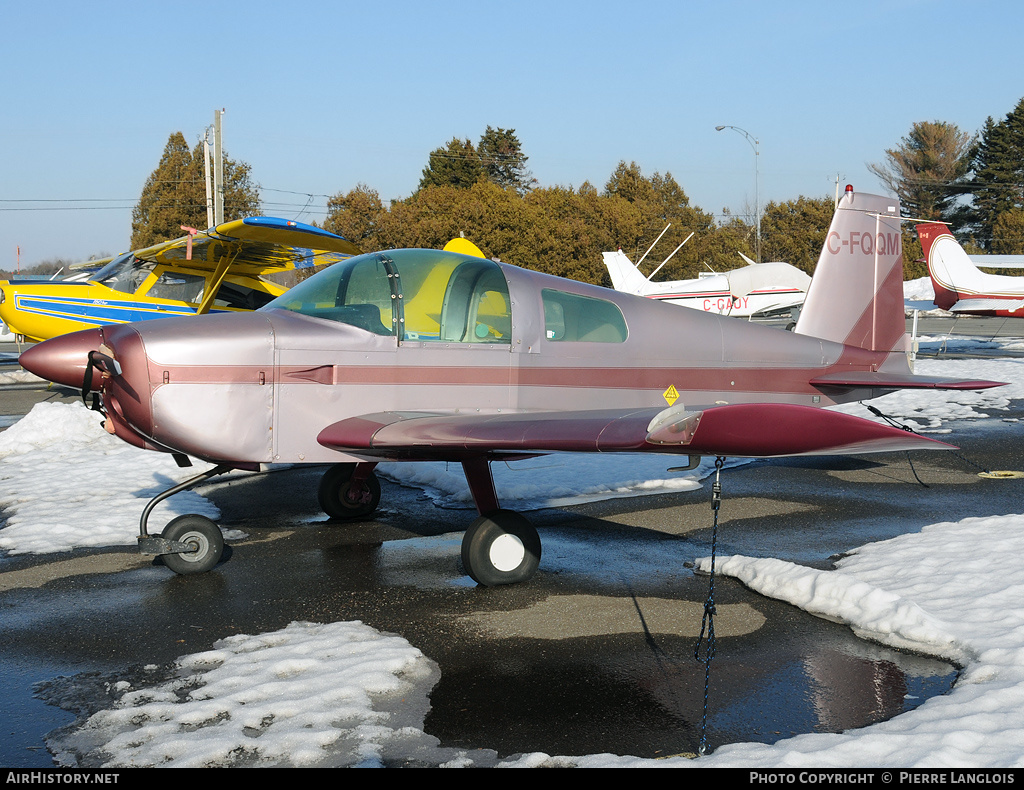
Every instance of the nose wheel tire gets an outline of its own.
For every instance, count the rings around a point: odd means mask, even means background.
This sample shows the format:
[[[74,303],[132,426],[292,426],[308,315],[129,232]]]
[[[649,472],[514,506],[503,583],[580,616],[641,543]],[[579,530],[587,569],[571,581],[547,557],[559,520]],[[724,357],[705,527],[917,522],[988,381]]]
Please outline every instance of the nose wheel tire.
[[[377,477],[372,471],[364,481],[358,482],[353,480],[356,464],[351,463],[333,465],[324,474],[319,485],[318,498],[322,510],[334,520],[350,520],[367,516],[377,510],[381,497],[381,486]]]
[[[180,576],[206,572],[214,567],[222,556],[224,545],[222,532],[216,523],[205,517],[194,514],[177,516],[164,529],[160,536],[167,540],[180,542],[194,548],[192,551],[161,555],[162,563]]]
[[[480,585],[493,586],[523,582],[532,577],[538,568],[541,555],[541,541],[536,530],[525,517],[512,511],[498,510],[476,519],[464,535],[461,552],[463,566],[468,575]]]

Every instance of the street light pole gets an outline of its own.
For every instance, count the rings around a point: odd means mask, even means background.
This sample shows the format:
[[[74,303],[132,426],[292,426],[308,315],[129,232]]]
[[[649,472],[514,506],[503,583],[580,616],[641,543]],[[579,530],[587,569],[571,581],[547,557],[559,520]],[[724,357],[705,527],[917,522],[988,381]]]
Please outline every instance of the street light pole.
[[[755,255],[757,263],[761,261],[761,216],[759,198],[759,141],[753,137],[745,130],[739,127],[731,125],[720,125],[715,127],[716,131],[721,131],[725,129],[731,129],[743,135],[754,151],[755,159],[755,208],[756,224]]]

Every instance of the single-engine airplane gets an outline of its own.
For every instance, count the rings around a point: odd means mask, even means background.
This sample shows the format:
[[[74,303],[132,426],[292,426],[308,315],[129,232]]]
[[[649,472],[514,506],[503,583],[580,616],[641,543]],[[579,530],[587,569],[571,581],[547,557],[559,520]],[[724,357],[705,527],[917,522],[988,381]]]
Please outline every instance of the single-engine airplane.
[[[467,574],[484,586],[528,580],[538,567],[542,546],[537,531],[522,515],[501,508],[489,464],[555,452],[613,452],[758,457],[950,448],[945,443],[823,407],[907,388],[981,389],[997,382],[916,376],[909,367],[903,311],[899,204],[893,199],[856,194],[849,187],[835,215],[795,333],[725,318],[450,251],[404,249],[357,256],[323,270],[255,312],[109,326],[54,338],[21,354],[22,365],[45,378],[99,393],[107,429],[135,446],[210,461],[218,466],[156,496],[142,513],[139,547],[179,573],[206,571],[218,562],[224,542],[217,524],[199,515],[178,516],[157,537],[148,535],[147,516],[158,501],[229,469],[254,469],[264,462],[331,464],[319,486],[320,505],[335,519],[366,517],[380,502],[380,486],[372,470],[380,460],[461,462],[479,515],[462,538],[462,561]]]
[[[644,276],[636,265],[620,250],[613,252],[603,252],[603,259],[615,290],[721,315],[745,318],[763,318],[786,313],[802,305],[811,279],[807,274],[785,262],[755,263],[746,258],[747,265],[727,272],[702,274],[696,279],[672,281],[651,281],[660,266],[650,276]]]
[[[915,226],[923,249],[934,290],[936,306],[954,313],[971,315],[1024,318],[1024,277],[992,274],[981,271],[977,266],[1024,268],[1023,256],[969,256],[957,241],[945,223],[923,223]]]
[[[35,342],[90,327],[212,312],[254,310],[288,290],[263,276],[283,271],[332,263],[361,252],[356,246],[341,237],[310,225],[271,217],[250,217],[220,224],[215,227],[112,258],[86,281],[24,281],[0,282],[0,319],[15,333]]]

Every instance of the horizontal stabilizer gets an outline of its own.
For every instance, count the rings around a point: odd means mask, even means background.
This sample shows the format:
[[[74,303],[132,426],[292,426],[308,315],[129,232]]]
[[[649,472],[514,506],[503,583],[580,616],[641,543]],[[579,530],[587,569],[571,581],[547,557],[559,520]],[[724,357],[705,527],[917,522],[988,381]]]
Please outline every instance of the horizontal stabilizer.
[[[1024,299],[990,298],[968,298],[959,300],[948,309],[952,313],[974,313],[990,311],[1007,311],[1011,313],[1021,311],[1021,316],[1024,317]]]
[[[814,386],[851,387],[863,388],[867,387],[887,389],[930,389],[975,390],[1004,386],[1004,382],[985,380],[954,379],[939,377],[908,374],[862,371],[827,374],[811,379],[809,383]]]
[[[925,449],[954,449],[953,446],[897,428],[839,412],[793,404],[756,403],[723,405],[700,411],[688,412],[679,407],[667,409],[652,422],[648,441],[654,444],[679,446],[679,450],[695,454],[735,457],[762,457],[849,454]]]
[[[1006,255],[992,254],[990,255],[968,255],[969,260],[977,266],[983,268],[999,268],[1024,269],[1024,255]]]

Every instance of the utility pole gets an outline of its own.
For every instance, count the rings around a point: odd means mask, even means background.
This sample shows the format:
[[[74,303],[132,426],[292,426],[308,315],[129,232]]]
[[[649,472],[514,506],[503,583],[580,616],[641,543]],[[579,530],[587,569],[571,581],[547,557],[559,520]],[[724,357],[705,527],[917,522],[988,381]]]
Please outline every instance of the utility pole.
[[[756,226],[755,249],[755,257],[757,262],[761,263],[761,216],[759,196],[759,140],[751,135],[745,130],[739,127],[731,125],[719,125],[715,127],[716,131],[721,131],[725,129],[731,129],[744,136],[754,152],[755,170],[755,210]]]
[[[841,176],[838,172],[835,177],[835,194],[834,207],[838,209],[839,197],[839,187]]]
[[[218,225],[224,222],[224,199],[222,133],[222,116],[225,109],[215,110],[214,120],[214,225]]]
[[[204,150],[204,170],[206,201],[207,218],[206,227],[209,228],[214,227],[215,223],[214,218],[214,206],[212,182],[211,161],[211,155],[210,144],[208,138],[209,129],[207,129],[207,138],[204,138],[203,144]]]

